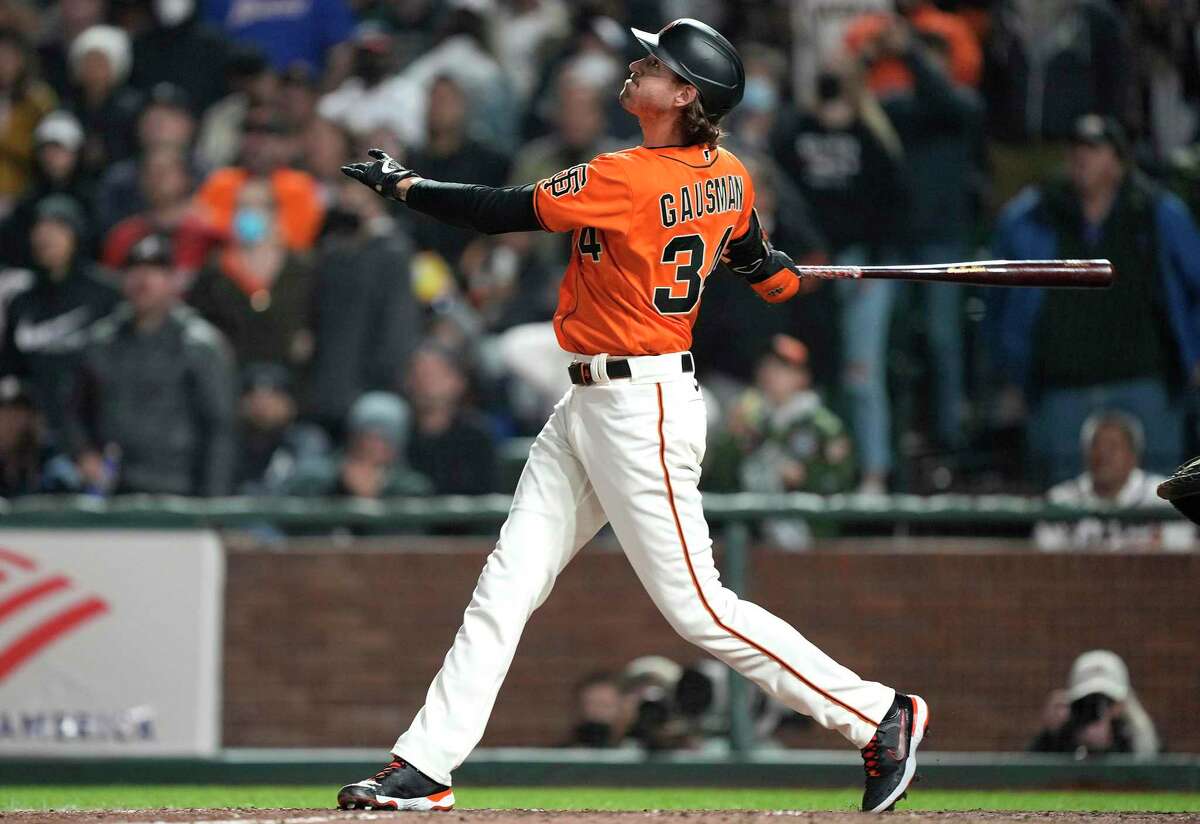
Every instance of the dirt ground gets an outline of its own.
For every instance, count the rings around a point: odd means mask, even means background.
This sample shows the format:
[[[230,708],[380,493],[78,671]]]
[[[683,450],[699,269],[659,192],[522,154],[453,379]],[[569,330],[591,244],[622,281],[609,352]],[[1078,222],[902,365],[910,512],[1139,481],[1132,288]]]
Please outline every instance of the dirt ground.
[[[643,824],[770,824],[784,820],[798,824],[863,824],[881,821],[878,817],[846,812],[728,811],[564,812],[531,810],[530,811],[457,811],[435,815],[429,824]],[[381,812],[341,812],[326,810],[203,809],[199,810],[146,810],[67,812],[22,812],[0,813],[0,821],[15,824],[81,824],[88,821],[103,824],[132,824],[194,822],[213,824],[333,824],[340,822],[415,822],[425,814]],[[881,819],[886,824],[1082,824],[1200,824],[1200,814],[980,812],[898,812]]]

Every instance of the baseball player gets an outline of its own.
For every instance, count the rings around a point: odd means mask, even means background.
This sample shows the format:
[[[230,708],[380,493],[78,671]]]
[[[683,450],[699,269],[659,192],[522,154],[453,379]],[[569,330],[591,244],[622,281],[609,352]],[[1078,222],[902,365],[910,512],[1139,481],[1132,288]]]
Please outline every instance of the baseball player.
[[[741,100],[745,74],[739,54],[719,32],[696,20],[680,18],[656,34],[632,30],[649,54],[633,63],[619,96],[623,107],[640,120],[643,144],[595,158],[532,185],[498,188],[428,181],[379,150],[342,170],[384,196],[445,221],[490,233],[525,231],[572,232],[572,250],[553,323],[560,345],[576,358],[569,368],[572,385],[533,444],[498,542],[486,563],[457,636],[413,723],[392,748],[393,760],[375,776],[341,788],[337,801],[341,808],[443,810],[454,806],[450,775],[479,742],[526,622],[548,595],[558,574],[606,522],[610,524],[649,595],[678,633],[740,672],[777,700],[840,733],[862,750],[866,775],[863,810],[889,810],[910,786],[930,712],[922,699],[864,679],[831,659],[784,621],[721,586],[697,485],[705,449],[706,415],[689,346],[704,282],[722,261],[765,300],[779,303],[797,294],[800,274],[787,254],[772,248],[755,214],[753,184],[739,159],[718,144],[717,121]]]

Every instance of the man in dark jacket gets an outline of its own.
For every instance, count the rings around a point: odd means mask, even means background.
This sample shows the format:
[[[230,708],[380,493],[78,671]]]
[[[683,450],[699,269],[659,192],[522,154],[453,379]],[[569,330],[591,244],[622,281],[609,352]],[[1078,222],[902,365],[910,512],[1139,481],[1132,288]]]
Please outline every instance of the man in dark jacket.
[[[76,202],[63,195],[54,195],[38,203],[31,235],[35,282],[32,287],[13,298],[6,312],[3,344],[0,348],[0,375],[18,375],[29,383],[39,408],[43,410],[50,433],[55,438],[61,433],[71,382],[91,325],[112,311],[118,299],[117,291],[100,279],[96,271],[79,249],[79,240],[84,231],[83,213]]]
[[[1115,408],[1138,417],[1146,431],[1145,467],[1165,475],[1179,463],[1182,457],[1182,391],[1200,382],[1200,233],[1181,201],[1128,167],[1128,140],[1114,119],[1089,114],[1078,121],[1068,163],[1069,177],[1024,191],[1001,214],[993,247],[995,257],[1016,259],[1109,258],[1117,274],[1113,287],[1088,293],[1072,290],[1006,290],[1004,295],[993,295],[991,316],[999,326],[988,338],[998,344],[998,365],[1009,385],[1004,406],[1019,410],[1023,394],[1034,406],[1029,438],[1045,482],[1056,483],[1081,472],[1077,435],[1085,419],[1098,408]]]
[[[422,336],[422,310],[413,292],[409,275],[411,246],[390,215],[385,202],[352,180],[347,180],[338,191],[338,200],[328,215],[318,263],[313,302],[314,351],[309,376],[308,415],[334,434],[340,433],[343,421],[353,401],[366,391],[392,388]]]
[[[903,17],[896,16],[870,45],[873,60],[892,58],[900,61],[912,76],[912,85],[881,95],[881,104],[902,142],[910,189],[905,225],[904,259],[914,264],[938,264],[966,260],[975,217],[974,199],[982,174],[980,169],[983,103],[971,88],[953,83],[948,42],[939,36],[915,30]],[[900,301],[919,303],[919,309],[902,314],[925,332],[931,364],[933,434],[941,448],[957,449],[963,447],[964,365],[963,343],[964,289],[946,284],[906,284]]]
[[[70,444],[85,483],[98,491],[139,492],[202,496],[224,495],[230,491],[235,458],[234,431],[235,372],[229,347],[216,329],[180,303],[180,286],[172,265],[170,243],[161,235],[149,235],[132,248],[123,285],[126,302],[94,328],[78,376],[70,426]]]

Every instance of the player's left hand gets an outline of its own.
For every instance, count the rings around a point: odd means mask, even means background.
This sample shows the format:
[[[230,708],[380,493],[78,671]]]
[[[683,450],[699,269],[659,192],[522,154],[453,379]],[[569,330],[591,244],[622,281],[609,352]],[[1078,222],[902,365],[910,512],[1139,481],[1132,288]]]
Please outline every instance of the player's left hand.
[[[757,280],[750,280],[751,288],[764,300],[770,303],[780,303],[789,300],[799,292],[802,278],[791,258],[779,250],[771,249],[767,263],[771,266],[765,270],[776,269],[770,276]]]
[[[341,171],[348,176],[357,180],[385,197],[392,199],[404,199],[397,188],[402,180],[416,176],[415,172],[403,166],[381,149],[373,149],[368,150],[368,155],[375,159],[371,162],[362,162],[349,164],[341,167]]]

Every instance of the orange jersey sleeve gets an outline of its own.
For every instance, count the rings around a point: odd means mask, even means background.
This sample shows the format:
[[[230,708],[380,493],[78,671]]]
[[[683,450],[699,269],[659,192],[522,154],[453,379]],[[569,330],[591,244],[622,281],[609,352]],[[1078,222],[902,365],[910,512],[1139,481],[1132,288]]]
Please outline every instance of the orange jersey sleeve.
[[[626,233],[633,214],[631,190],[626,162],[617,154],[601,154],[589,162],[571,167],[539,182],[534,192],[534,208],[539,220],[548,231],[561,232],[584,227]]]

